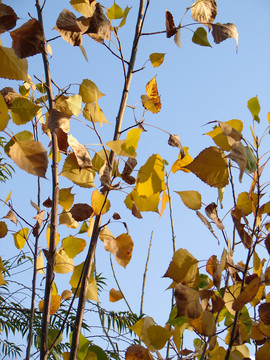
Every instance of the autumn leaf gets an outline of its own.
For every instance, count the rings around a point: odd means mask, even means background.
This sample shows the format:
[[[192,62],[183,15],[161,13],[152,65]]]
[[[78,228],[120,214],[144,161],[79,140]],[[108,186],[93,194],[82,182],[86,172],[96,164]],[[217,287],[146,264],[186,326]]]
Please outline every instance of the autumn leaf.
[[[194,327],[196,331],[202,335],[207,336],[212,336],[215,334],[216,330],[215,318],[211,312],[207,310],[204,310],[200,315],[200,317],[196,319],[196,318],[191,321],[191,325]]]
[[[201,208],[201,195],[199,192],[195,191],[191,190],[193,191],[175,191],[181,198],[184,204],[189,208],[193,210],[197,210]]]
[[[7,234],[8,232],[8,228],[5,222],[4,221],[0,221],[0,238],[4,238]]]
[[[49,128],[51,132],[55,131],[60,128],[66,133],[68,133],[70,130],[70,121],[69,117],[68,117],[60,111],[56,109],[52,109],[50,112],[48,122],[48,128]]]
[[[198,319],[202,311],[202,308],[199,300],[200,296],[198,291],[180,283],[176,286],[175,291],[175,296],[178,313],[177,311],[177,317],[184,316],[186,316],[192,319]]]
[[[0,3],[0,34],[10,30],[16,26],[16,21],[17,23],[18,18],[12,7],[9,6],[4,4]]]
[[[239,141],[237,141],[232,144],[230,153],[229,153],[228,157],[233,160],[238,164],[240,171],[239,177],[239,181],[242,182],[242,178],[247,165],[247,156],[246,149],[243,144]]]
[[[245,216],[247,216],[252,213],[253,209],[252,211],[254,205],[257,206],[258,202],[258,195],[255,193],[252,194],[252,197],[251,196],[248,192],[243,192],[238,195],[236,205],[238,209],[242,209],[241,210]],[[253,207],[252,205],[253,202]]]
[[[232,305],[232,309],[236,311],[240,311],[244,305],[251,301],[254,298],[258,291],[260,286],[261,281],[259,277],[256,277],[256,278],[252,280],[238,296],[234,301]]]
[[[79,227],[79,225],[77,221],[72,217],[71,213],[64,210],[63,210],[61,214],[59,216],[59,225],[63,224],[64,225],[70,228],[71,228],[75,229]]]
[[[137,155],[136,151],[142,130],[137,128],[135,128],[128,131],[127,135],[125,140],[116,140],[107,142],[106,145],[115,153],[120,156],[125,156],[135,158]]]
[[[186,169],[185,166],[189,164],[193,161],[193,159],[189,154],[188,152],[189,148],[187,147],[183,147],[184,155],[184,157],[181,152],[181,150],[178,156],[178,160],[175,161],[171,168],[172,172],[174,173],[180,170],[188,173],[191,170]]]
[[[131,10],[131,7],[126,6],[126,9],[125,7],[123,17],[119,25],[120,28],[124,26],[126,24],[126,20],[130,10]]]
[[[79,95],[81,95],[83,103],[91,103],[96,101],[103,96],[105,95],[101,92],[99,90],[95,83],[88,79],[84,79],[80,85],[79,91]]]
[[[74,194],[71,193],[72,187],[68,188],[63,188],[59,190],[59,200],[58,198],[59,205],[61,205],[65,210],[69,210],[73,203],[74,199]]]
[[[142,95],[141,98],[144,108],[152,112],[153,113],[157,113],[160,111],[161,107],[160,97],[158,91],[157,87],[156,76],[148,82],[146,86],[146,91],[147,95]]]
[[[215,0],[196,0],[193,4],[191,8],[191,12],[192,18],[196,21],[201,23],[205,25],[210,29],[211,29],[211,25],[215,19],[215,18],[217,14],[217,5]]]
[[[169,141],[168,139],[168,144],[173,147],[176,147],[180,149],[180,153],[182,158],[186,157],[185,156],[184,148],[183,147],[180,141],[180,139],[179,135],[175,134],[175,135],[170,134]]]
[[[208,217],[215,222],[215,223],[219,230],[224,230],[224,226],[218,216],[217,206],[213,201],[212,203],[207,206],[206,205],[205,211]]]
[[[150,211],[159,213],[158,208],[158,207],[160,200],[160,194],[156,193],[150,196],[143,196],[139,195],[137,191],[133,190],[130,194],[128,194],[124,202],[128,209],[132,210],[132,214],[136,217],[138,218],[142,218],[140,211]]]
[[[69,290],[64,290],[61,295],[61,298],[64,300],[69,300],[71,298],[72,294],[73,293]]]
[[[74,9],[86,17],[91,17],[93,14],[95,10],[95,1],[90,1],[90,4],[88,0],[71,0],[70,3]]]
[[[68,137],[68,143],[70,147],[71,147],[73,151],[77,161],[80,168],[92,168],[92,163],[89,152],[88,151],[85,146],[79,143],[76,138],[69,134]]]
[[[73,218],[77,221],[83,221],[87,219],[92,215],[93,211],[92,207],[89,205],[85,203],[76,203],[78,204],[74,204],[73,206],[70,210],[70,212]]]
[[[170,13],[167,9],[165,13],[166,23],[166,34],[167,38],[169,38],[176,34],[176,30],[173,17],[171,13]]]
[[[247,105],[247,106],[251,113],[253,117],[253,119],[259,123],[260,123],[260,121],[259,114],[261,109],[258,98],[257,96],[254,97],[248,100]]]
[[[17,249],[21,250],[25,245],[27,237],[28,237],[29,229],[27,228],[23,228],[17,232],[13,234],[14,240],[15,245]]]
[[[236,51],[238,51],[238,34],[239,36],[237,29],[235,25],[231,23],[222,24],[220,23],[215,23],[217,24],[212,24],[212,33],[215,43],[218,44],[228,38],[232,38],[236,40]]]
[[[214,232],[214,231],[210,223],[204,215],[198,211],[196,211],[196,214],[204,224],[210,231],[214,237],[218,240],[218,244],[219,243],[219,239],[218,238]]]
[[[18,80],[29,81],[27,73],[28,68],[28,64],[26,59],[19,59],[12,48],[8,48],[6,47],[0,46],[0,77],[14,80]]]
[[[265,325],[270,325],[270,303],[264,303],[259,306],[259,315],[261,319]]]
[[[12,38],[12,47],[19,59],[25,58],[31,56],[44,52],[44,44],[45,40],[41,26],[38,20],[32,18],[17,29],[9,33]]]
[[[74,269],[74,263],[72,259],[68,256],[63,248],[60,248],[55,254],[55,259],[54,272],[62,274],[72,272]]]
[[[123,297],[123,293],[122,295],[121,291],[117,290],[113,288],[112,288],[109,293],[109,301],[112,302],[116,302],[122,299]]]
[[[20,125],[25,124],[34,118],[37,114],[40,109],[40,107],[34,104],[34,103],[27,99],[22,97],[16,97],[13,102],[12,105],[12,119],[15,124]]]
[[[86,241],[83,239],[78,238],[71,235],[62,240],[62,247],[68,257],[73,259],[76,256],[83,251],[86,245]]]
[[[8,219],[14,223],[16,226],[18,222],[18,220],[15,214],[12,210],[9,210],[9,211],[6,216],[2,217]]]
[[[106,118],[101,108],[98,106],[97,101],[94,103],[86,103],[86,104],[83,110],[83,116],[84,116],[86,120],[92,121],[94,123],[99,123],[101,127],[104,124],[102,123],[110,124],[108,120]]]
[[[252,238],[247,232],[244,228],[245,226],[241,223],[241,219],[242,215],[241,214],[241,210],[236,207],[236,208],[231,211],[231,215],[237,231],[239,236],[243,243],[246,248],[249,249],[252,245]]]
[[[46,234],[46,239],[48,247],[49,249],[50,245],[50,238],[51,234],[50,229],[50,224],[47,225]],[[56,233],[55,245],[57,246],[60,240],[60,236],[59,233]]]
[[[163,62],[165,57],[165,53],[154,53],[150,54],[149,58],[153,67],[159,67]]]
[[[109,211],[111,205],[109,200],[101,193],[97,190],[94,190],[92,194],[91,201],[92,208],[95,215],[102,215]]]
[[[123,17],[124,15],[124,13],[121,7],[114,2],[112,6],[107,10],[107,17],[111,20],[119,19]]]
[[[108,20],[104,14],[102,7],[99,3],[96,3],[95,7],[95,11],[90,19],[90,25],[86,33],[88,35],[93,39],[98,42],[102,42],[105,40],[110,40],[110,24]]]
[[[60,306],[61,302],[61,296],[59,295],[52,295],[51,298],[51,302],[50,309],[49,311],[50,315],[54,315],[56,313]],[[39,303],[39,309],[42,313],[44,305],[44,300],[41,300]]]
[[[95,265],[94,267],[94,263],[91,268],[91,271],[88,284],[86,298],[89,300],[98,301],[98,293],[97,284],[94,275]],[[75,293],[75,291],[78,286],[84,267],[84,262],[75,267],[69,283],[72,287],[72,292]],[[80,295],[80,285],[76,294],[78,296]]]
[[[213,282],[214,284],[219,290],[221,281],[222,274],[221,267],[217,259],[216,255],[212,255],[208,260],[206,266],[206,270],[213,278]]]
[[[151,354],[148,349],[140,345],[132,345],[128,347],[125,354],[125,360],[154,360],[153,356]]]
[[[1,108],[0,115],[0,131],[6,130],[5,129],[8,123],[9,122],[10,116],[8,112],[8,107],[1,93],[0,96],[0,110]]]
[[[185,168],[191,171],[204,182],[213,187],[221,188],[227,186],[229,177],[228,168],[228,164],[224,152],[220,149],[216,147],[210,147],[205,149],[189,164]]]
[[[134,245],[130,235],[123,233],[115,238],[110,236],[109,237],[107,236],[103,238],[104,246],[105,250],[113,254],[117,263],[125,268],[131,260],[133,248]]]
[[[13,108],[12,107],[13,102],[15,98],[22,96],[16,92],[12,87],[6,87],[2,89],[1,88],[0,93],[3,97],[6,104],[8,108],[9,109]],[[4,109],[2,105],[1,106],[2,111],[4,111]]]

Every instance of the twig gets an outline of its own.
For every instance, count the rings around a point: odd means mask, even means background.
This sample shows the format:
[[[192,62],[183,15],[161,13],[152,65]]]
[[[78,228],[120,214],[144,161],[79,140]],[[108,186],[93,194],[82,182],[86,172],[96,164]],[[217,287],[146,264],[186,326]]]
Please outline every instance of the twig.
[[[144,297],[145,289],[146,277],[148,269],[149,259],[150,259],[150,255],[152,244],[153,234],[153,230],[151,233],[150,241],[148,249],[148,253],[145,266],[145,270],[143,275],[142,292],[141,298],[140,313],[140,317],[143,313],[143,309]]]

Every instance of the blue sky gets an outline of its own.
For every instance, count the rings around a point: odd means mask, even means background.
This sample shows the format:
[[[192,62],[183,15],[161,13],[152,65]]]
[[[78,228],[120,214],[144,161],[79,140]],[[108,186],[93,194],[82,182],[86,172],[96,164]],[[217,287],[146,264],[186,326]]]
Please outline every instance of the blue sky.
[[[261,107],[261,124],[258,130],[259,135],[267,126],[266,116],[269,111],[270,55],[270,4],[268,0],[229,0],[218,2],[218,14],[215,22],[234,23],[239,31],[239,48],[237,54],[235,40],[229,39],[218,45],[214,43],[211,34],[207,34],[213,48],[196,46],[191,40],[193,33],[183,28],[180,50],[175,44],[172,38],[168,40],[164,34],[142,37],[135,68],[141,68],[152,52],[166,53],[164,63],[157,69],[147,62],[145,70],[135,73],[127,103],[133,106],[140,101],[140,95],[145,94],[145,84],[156,75],[162,106],[159,114],[145,114],[145,122],[161,128],[174,134],[179,134],[183,145],[188,146],[193,157],[206,147],[213,145],[212,139],[202,134],[211,129],[211,125],[202,126],[210,121],[240,119],[244,124],[244,134],[250,138],[249,127],[253,121],[246,104],[251,97],[258,96]],[[146,288],[144,312],[153,317],[158,324],[163,325],[168,318],[171,294],[166,290],[171,280],[162,278],[172,257],[172,246],[168,207],[160,220],[158,214],[143,214],[143,220],[135,219],[122,203],[126,194],[112,194],[112,212],[117,211],[128,225],[130,234],[134,242],[133,258],[126,269],[114,265],[121,287],[134,311],[139,312],[142,277],[151,231],[154,231],[153,242]],[[79,49],[73,47],[60,38],[50,43],[53,51],[50,66],[53,80],[61,87],[71,84],[79,84],[86,78],[92,80],[106,96],[99,100],[99,104],[111,125],[104,125],[99,130],[105,142],[111,140],[122,90],[123,76],[120,62],[100,44],[85,36],[83,42],[89,61],[85,61]],[[202,194],[203,202],[207,204],[217,200],[217,190],[205,185],[193,175],[178,172],[170,177],[176,238],[176,248],[187,248],[197,259],[206,260],[213,254],[221,255],[224,245],[221,240],[220,246],[192,211],[185,208],[175,190],[199,190]],[[12,188],[14,207],[30,219],[35,215],[35,210],[29,205],[30,199],[35,201],[33,190],[37,180],[31,175],[27,175],[16,168],[15,178],[2,187],[1,198],[5,197]],[[138,170],[152,153],[158,153],[169,162],[168,171],[178,155],[178,149],[167,146],[168,135],[150,126],[142,136],[138,148]],[[164,30],[166,8],[172,13],[177,25],[191,1],[164,1],[156,0],[150,2],[149,12],[145,24],[144,33]],[[109,279],[107,289],[101,297],[101,306],[108,306],[113,310],[123,310],[124,302],[108,304],[108,292],[111,287],[116,287],[111,273],[108,254],[99,241],[96,257],[97,270]],[[127,60],[132,43],[138,1],[118,1],[118,5],[132,7],[125,26],[118,31]],[[58,33],[53,28],[59,13],[65,8],[72,9],[68,1],[61,0],[55,1],[47,0],[44,14],[47,39],[55,37]],[[19,18],[17,27],[28,20],[27,12],[36,17],[34,1],[3,1],[13,7]],[[96,150],[97,139],[74,120],[71,124],[71,133],[82,143]],[[37,55],[29,59],[29,73],[44,79],[41,57]],[[90,190],[74,187],[78,202],[90,200]],[[0,243],[2,258],[8,257],[14,250],[11,239],[7,239],[11,245],[7,247]],[[226,188],[225,193],[228,197],[220,214],[221,219],[231,207],[230,190]],[[133,125],[133,112],[127,108],[124,119],[123,128]],[[42,179],[42,200],[50,196],[50,182]],[[61,290],[65,279],[68,288],[69,276],[58,275],[55,281]],[[0,87],[12,86],[17,90],[17,82],[0,79]],[[117,235],[126,230],[113,223],[110,230]],[[241,191],[249,191],[249,181],[244,180],[237,188]],[[71,232],[62,225],[58,228],[62,238]],[[60,177],[60,187],[72,187],[72,183]],[[139,120],[144,110],[139,103],[136,108],[136,114]],[[7,35],[1,37],[4,46],[11,46]],[[194,22],[188,14],[182,24]],[[72,85],[70,92],[78,93],[78,85]],[[0,217],[5,216],[6,209],[0,208]],[[102,5],[110,7],[113,1],[105,1]],[[238,169],[234,178],[238,184]],[[44,135],[44,145],[49,145]],[[47,178],[51,178],[49,168]],[[192,26],[193,31],[198,26]]]

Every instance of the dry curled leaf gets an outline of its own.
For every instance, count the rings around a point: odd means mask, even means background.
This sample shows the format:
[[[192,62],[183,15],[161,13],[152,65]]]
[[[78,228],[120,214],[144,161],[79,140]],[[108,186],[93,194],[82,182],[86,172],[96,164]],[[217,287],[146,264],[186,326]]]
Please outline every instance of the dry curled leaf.
[[[217,240],[219,244],[219,240],[218,238],[214,232],[214,231],[210,223],[206,218],[204,215],[203,215],[198,211],[196,211],[196,214],[200,219],[206,226],[211,232],[216,239],[217,239]]]
[[[239,167],[240,171],[239,177],[239,181],[242,182],[242,178],[246,167],[247,165],[247,156],[246,149],[243,144],[239,141],[236,141],[232,144],[230,153],[229,153],[228,157],[237,163]]]
[[[177,317],[182,316],[186,316],[192,319],[200,318],[199,317],[202,311],[202,308],[199,300],[200,296],[199,291],[193,289],[187,286],[180,283],[176,286],[175,291],[175,295],[177,310]]]
[[[208,217],[215,222],[216,226],[221,230],[224,230],[224,226],[218,216],[217,207],[217,206],[213,201],[212,203],[207,206],[206,205],[205,211]]]
[[[56,109],[52,109],[50,112],[48,122],[48,127],[50,130],[52,132],[60,128],[66,133],[68,133],[70,130],[70,122],[69,118],[65,116],[66,115]]]
[[[17,219],[16,215],[15,214],[11,209],[7,214],[7,215],[2,218],[4,218],[8,219],[17,225],[18,220]]]
[[[112,170],[109,164],[108,164],[106,160],[101,168],[100,167],[99,173],[99,177],[102,185],[106,187],[109,187],[111,182],[111,178]]]
[[[218,44],[228,38],[234,38],[236,41],[236,51],[238,51],[238,34],[239,36],[237,29],[235,25],[231,23],[222,24],[220,23],[215,23],[217,24],[212,24],[212,33],[215,43]]]
[[[16,21],[17,23],[18,18],[16,14],[12,8],[10,6],[0,3],[0,34],[10,30],[16,26]]]
[[[241,211],[240,209],[236,207],[231,211],[231,215],[236,228],[239,236],[243,243],[246,248],[249,249],[252,245],[252,238],[247,232],[244,228],[244,224],[241,223],[241,218],[242,216]]]
[[[44,51],[44,44],[45,40],[41,26],[38,20],[34,19],[31,19],[20,27],[10,33],[12,40],[12,47],[17,57],[21,59],[24,58],[35,55]]]
[[[191,8],[191,12],[192,18],[196,21],[205,25],[210,29],[213,22],[214,21],[217,14],[217,5],[215,0],[197,0],[192,6]]]
[[[167,38],[169,38],[176,34],[177,30],[176,30],[172,14],[171,14],[167,9],[165,13],[166,23],[166,34]]]
[[[96,2],[96,7],[92,17],[90,19],[90,25],[86,33],[88,35],[96,41],[98,42],[102,42],[105,40],[110,40],[110,24],[108,20],[104,14],[103,10],[100,4]]]
[[[74,152],[76,159],[80,168],[92,168],[92,162],[88,151],[85,146],[79,143],[76,138],[69,134],[68,137],[68,142],[70,146]]]
[[[153,113],[157,113],[161,110],[161,106],[160,97],[158,91],[156,79],[156,75],[154,78],[149,81],[146,85],[146,91],[147,95],[142,95],[141,98],[144,108],[152,112]]]
[[[149,350],[140,345],[132,345],[127,348],[125,356],[125,360],[154,360],[154,359]]]
[[[2,95],[6,104],[9,110],[10,108],[11,110],[13,101],[16,97],[18,97],[22,96],[16,92],[13,88],[9,87],[6,87],[1,90],[0,89],[0,94]]]
[[[261,282],[260,278],[258,277],[257,277],[250,282],[234,301],[232,305],[233,310],[238,311],[240,311],[244,305],[251,301],[256,295],[259,289]]]
[[[218,122],[224,136],[225,135],[227,138],[228,142],[230,146],[236,141],[240,141],[243,137],[241,133],[242,132],[240,132],[225,122]]]
[[[57,135],[58,146],[59,150],[60,151],[66,154],[67,154],[67,150],[69,146],[68,141],[68,136],[66,132],[65,132],[60,128],[59,127],[56,131]]]
[[[168,141],[168,144],[173,147],[176,147],[180,149],[181,159],[184,158],[185,154],[182,144],[181,144],[179,135],[175,134],[173,136],[171,133]]]

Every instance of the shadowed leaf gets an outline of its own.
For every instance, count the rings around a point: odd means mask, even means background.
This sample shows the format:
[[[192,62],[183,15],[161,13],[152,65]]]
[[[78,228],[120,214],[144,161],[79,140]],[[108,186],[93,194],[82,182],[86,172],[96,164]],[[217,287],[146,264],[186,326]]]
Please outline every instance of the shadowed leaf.
[[[80,167],[78,164],[76,157],[74,153],[71,153],[66,159],[61,173],[59,174],[63,176],[64,176],[79,186],[89,188],[94,186],[94,184],[95,172],[91,169],[86,168],[82,169]]]
[[[18,98],[15,98],[12,104],[12,119],[15,124],[20,125],[25,124],[34,118],[37,114],[40,108],[40,107],[36,105],[31,101],[25,98],[21,97],[16,97]]]
[[[251,301],[254,298],[258,291],[260,286],[261,281],[259,277],[257,277],[251,281],[239,295],[234,301],[232,305],[232,309],[236,311],[240,311],[244,305]]]
[[[184,316],[186,316],[192,319],[198,319],[202,311],[202,308],[199,300],[200,296],[198,291],[180,283],[176,286],[175,291],[175,296],[178,313],[177,311],[177,317]]]
[[[201,27],[200,27],[196,29],[192,38],[192,42],[199,45],[204,46],[206,46],[211,47],[211,46],[209,42],[207,37],[207,33],[205,29]]]
[[[231,23],[222,24],[220,23],[215,23],[217,24],[212,24],[212,33],[215,43],[218,44],[228,38],[234,38],[236,41],[236,51],[238,51],[238,33],[237,29],[235,25]]]
[[[89,205],[85,203],[80,203],[73,205],[73,206],[70,210],[70,212],[73,218],[77,221],[83,221],[87,219],[92,215],[93,211],[92,207]]]
[[[167,38],[169,38],[176,34],[176,30],[173,17],[171,13],[170,13],[167,9],[165,13],[166,25],[166,34]]]
[[[17,23],[18,18],[12,7],[9,6],[4,4],[0,3],[0,34],[10,30],[16,26],[16,21]]]
[[[0,47],[0,77],[5,78],[16,80],[21,80],[28,81],[28,77],[27,72],[28,68],[28,64],[26,59],[18,59],[18,58],[13,49],[8,48],[1,46]]]

